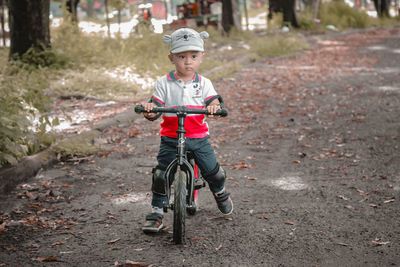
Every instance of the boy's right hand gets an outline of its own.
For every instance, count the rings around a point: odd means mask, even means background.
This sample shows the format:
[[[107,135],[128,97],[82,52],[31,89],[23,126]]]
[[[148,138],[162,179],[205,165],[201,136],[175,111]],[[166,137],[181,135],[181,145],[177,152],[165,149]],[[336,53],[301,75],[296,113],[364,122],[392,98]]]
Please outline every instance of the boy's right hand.
[[[145,111],[150,112],[154,106],[155,108],[156,106],[156,104],[152,103],[143,103],[142,106],[144,107]],[[143,115],[144,117],[149,119],[153,118],[157,116],[157,113],[143,113]]]

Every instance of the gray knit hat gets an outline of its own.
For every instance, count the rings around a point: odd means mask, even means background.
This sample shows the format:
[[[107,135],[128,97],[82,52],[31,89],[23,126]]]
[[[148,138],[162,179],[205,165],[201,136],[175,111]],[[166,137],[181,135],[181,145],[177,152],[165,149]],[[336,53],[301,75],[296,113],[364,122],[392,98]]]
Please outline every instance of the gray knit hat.
[[[199,33],[193,29],[187,28],[182,28],[177,30],[170,35],[163,36],[163,42],[169,44],[170,53],[174,54],[189,51],[195,51],[204,52],[204,43],[203,39],[207,39],[210,35],[204,31]]]

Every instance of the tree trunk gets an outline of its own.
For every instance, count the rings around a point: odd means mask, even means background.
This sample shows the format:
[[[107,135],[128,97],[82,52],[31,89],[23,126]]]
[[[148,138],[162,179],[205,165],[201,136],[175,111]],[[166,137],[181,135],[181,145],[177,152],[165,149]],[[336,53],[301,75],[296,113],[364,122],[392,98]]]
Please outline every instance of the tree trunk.
[[[297,12],[296,9],[296,0],[270,0],[269,3],[269,11],[268,18],[272,20],[272,12],[282,12],[283,14],[283,19],[284,23],[289,23],[294,27],[298,28],[300,25]]]
[[[10,37],[10,60],[15,54],[22,55],[32,47],[42,50],[50,47],[50,33],[49,24],[50,0],[38,0],[34,1],[28,0],[13,0],[9,2],[9,15]]]
[[[78,22],[77,9],[78,3],[79,5],[79,0],[68,0],[66,3],[67,10],[71,15],[72,16],[71,18],[72,22]]]
[[[286,0],[281,2],[283,15],[283,21],[291,24],[292,26],[297,28],[300,27],[297,14],[296,7],[296,0]]]
[[[373,0],[374,4],[375,7],[378,15],[378,17],[389,17],[389,0]]]
[[[94,10],[94,0],[88,0],[86,1],[87,3],[87,8],[86,12],[88,17],[91,18],[93,18]]]
[[[5,0],[0,0],[1,8],[0,12],[1,29],[2,35],[3,47],[6,47],[6,40],[5,23],[5,5],[6,5]]]
[[[108,0],[105,0],[104,4],[105,8],[106,21],[107,27],[108,38],[111,38],[110,25],[109,15],[108,8]]]
[[[231,30],[232,26],[238,29],[239,30],[241,30],[241,26],[240,19],[238,15],[238,0],[223,0],[223,5],[222,10],[223,8],[222,17],[222,26],[225,32],[227,33]]]

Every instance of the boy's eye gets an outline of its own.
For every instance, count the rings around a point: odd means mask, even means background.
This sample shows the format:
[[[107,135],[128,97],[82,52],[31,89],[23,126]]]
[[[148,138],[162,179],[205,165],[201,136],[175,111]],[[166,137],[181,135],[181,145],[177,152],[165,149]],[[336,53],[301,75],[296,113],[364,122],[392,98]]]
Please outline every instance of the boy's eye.
[[[186,56],[183,55],[179,56],[179,59],[184,59],[185,57]]]
[[[195,59],[197,58],[197,55],[192,55],[192,58]]]

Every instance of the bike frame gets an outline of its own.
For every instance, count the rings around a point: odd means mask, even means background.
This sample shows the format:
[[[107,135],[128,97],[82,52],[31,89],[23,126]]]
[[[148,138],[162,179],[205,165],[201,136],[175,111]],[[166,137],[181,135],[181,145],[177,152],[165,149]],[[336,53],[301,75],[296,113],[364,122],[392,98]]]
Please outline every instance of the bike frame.
[[[186,132],[184,128],[185,120],[187,113],[183,107],[178,107],[179,110],[176,114],[178,118],[178,123],[177,138],[178,142],[177,147],[177,156],[168,166],[165,173],[167,184],[166,186],[167,190],[167,197],[168,199],[167,208],[171,208],[170,201],[171,190],[170,186],[173,181],[170,181],[170,178],[175,176],[173,175],[178,169],[178,168],[188,174],[187,177],[187,188],[188,192],[187,201],[187,207],[189,208],[193,206],[192,200],[194,199],[194,186],[196,177],[195,173],[194,166],[188,161],[185,147],[186,143],[186,139],[185,136]]]

